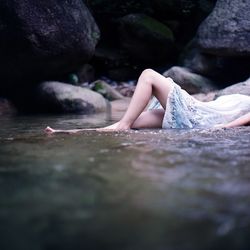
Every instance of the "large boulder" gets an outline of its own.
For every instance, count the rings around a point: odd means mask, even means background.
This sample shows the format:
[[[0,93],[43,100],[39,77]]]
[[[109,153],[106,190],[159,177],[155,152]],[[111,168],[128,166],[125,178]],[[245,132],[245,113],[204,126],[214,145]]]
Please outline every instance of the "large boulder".
[[[39,0],[35,1],[29,0],[24,1],[18,0],[7,0],[0,2],[0,56],[1,63],[0,72],[1,78],[7,79],[9,83],[17,79],[40,79],[58,76],[71,71],[89,60],[92,56],[99,38],[99,30],[92,16],[82,0],[55,1],[49,0],[45,1]]]
[[[214,9],[208,17],[200,26],[197,35],[198,43],[202,50],[208,53],[225,56],[250,56],[250,0],[218,0]]]
[[[203,93],[207,93],[216,90],[216,88],[213,82],[207,78],[192,72],[188,69],[183,67],[174,66],[162,74],[166,77],[170,77],[180,86],[191,94]]]
[[[93,91],[89,89],[59,82],[42,82],[38,87],[36,91],[36,97],[37,111],[47,112],[54,113],[73,113],[90,114],[98,112],[103,112],[108,111],[109,107],[108,101],[100,94]]]
[[[197,47],[197,44],[195,40],[192,40],[187,46],[180,57],[179,64],[184,67],[189,68],[193,72],[207,77],[211,79],[221,86],[219,87],[224,87],[234,83],[239,82],[245,79],[249,76],[249,70],[250,58],[244,57],[225,57],[204,53],[201,49]]]

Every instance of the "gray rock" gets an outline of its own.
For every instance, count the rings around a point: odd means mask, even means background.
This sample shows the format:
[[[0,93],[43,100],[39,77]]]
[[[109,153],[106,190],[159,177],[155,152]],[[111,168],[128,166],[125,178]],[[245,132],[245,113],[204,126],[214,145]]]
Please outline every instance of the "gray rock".
[[[226,86],[226,85],[233,84],[247,78],[249,76],[249,72],[250,58],[240,57],[234,58],[236,57],[225,57],[204,53],[198,48],[195,40],[192,40],[186,47],[181,56],[179,62],[180,65],[189,69],[193,72],[207,77],[218,83],[218,84]]]
[[[202,50],[208,53],[225,56],[250,56],[250,0],[218,0],[214,9],[208,17],[200,26],[197,33],[198,43]]]
[[[35,1],[29,0],[23,1],[15,0],[0,1],[0,48],[1,62],[0,73],[2,78],[13,79],[13,84],[15,84],[15,79],[29,79],[42,79],[56,76],[73,71],[91,58],[94,52],[99,36],[99,30],[92,16],[82,0],[56,1],[49,0],[45,1],[39,0]]]
[[[171,77],[174,81],[189,93],[191,94],[202,93],[208,93],[208,92],[216,90],[216,88],[212,81],[209,80],[209,79],[197,74],[193,73],[188,69],[182,67],[174,66],[164,73],[162,74],[167,77]]]
[[[240,94],[249,95],[250,97],[250,78],[243,82],[237,83],[226,88],[221,90],[216,94],[216,98],[223,95],[236,94]]]
[[[37,102],[39,111],[48,112],[75,113],[88,114],[100,112],[108,111],[109,107],[108,101],[101,95],[89,89],[71,85],[59,82],[44,82],[39,85],[37,92]]]
[[[193,72],[199,74],[201,74],[207,76],[213,76],[217,75],[216,66],[216,59],[217,59],[214,55],[210,55],[202,53],[200,49],[198,48],[195,40],[193,39],[185,48],[180,57],[179,63],[184,67],[189,69]]]

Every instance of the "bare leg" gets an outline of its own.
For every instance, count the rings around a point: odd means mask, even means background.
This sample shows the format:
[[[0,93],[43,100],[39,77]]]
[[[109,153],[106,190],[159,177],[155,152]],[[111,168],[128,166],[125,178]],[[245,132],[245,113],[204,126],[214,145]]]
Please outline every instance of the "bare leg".
[[[85,131],[95,130],[97,129],[75,129],[63,130],[59,130],[53,129],[50,127],[46,127],[46,129],[44,131],[49,134],[57,133],[61,133],[72,134]]]
[[[122,119],[118,122],[114,124],[104,128],[96,129],[84,129],[62,130],[55,130],[49,127],[48,126],[45,130],[46,133],[68,133],[70,134],[88,130],[95,130],[99,131],[106,130],[124,130],[132,128],[160,128],[161,126],[164,114],[164,110],[155,110],[143,112],[148,103],[153,95],[158,99],[164,109],[166,108],[166,103],[168,95],[173,86],[173,82],[171,78],[167,78],[163,76],[155,71],[150,69],[147,69],[143,71],[138,80],[137,86],[128,108],[125,114]]]
[[[161,128],[164,115],[164,113],[165,113],[163,109],[156,109],[154,110],[150,110],[142,112],[142,114],[138,117],[134,123],[133,123],[131,128]]]
[[[158,113],[144,113],[142,118],[138,116],[140,116],[150,100],[153,94],[159,101],[164,109],[166,108],[166,103],[168,95],[173,86],[171,78],[167,78],[151,69],[147,69],[143,71],[138,80],[137,86],[128,108],[125,114],[122,119],[118,122],[110,126],[104,128],[104,130],[108,129],[113,130],[124,130],[132,128],[137,128],[137,124],[140,127],[152,127],[150,119],[150,115],[154,117],[155,125],[159,125],[163,118],[164,112]],[[137,122],[137,118],[139,119]]]

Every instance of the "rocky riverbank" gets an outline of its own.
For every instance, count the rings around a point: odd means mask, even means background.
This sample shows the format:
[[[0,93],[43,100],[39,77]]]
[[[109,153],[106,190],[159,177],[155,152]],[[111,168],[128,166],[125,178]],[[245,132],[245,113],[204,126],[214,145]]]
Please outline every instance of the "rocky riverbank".
[[[249,91],[250,37],[250,2],[242,0],[198,0],[180,0],[114,1],[105,0],[97,1],[90,1],[72,0],[61,3],[34,1],[8,0],[0,3],[0,47],[1,63],[0,98],[5,101],[0,102],[0,114],[15,113],[16,109],[23,112],[81,113],[86,114],[106,111],[110,109],[109,101],[120,99],[132,95],[137,78],[142,70],[146,68],[152,68],[166,76],[170,76],[187,91],[204,100],[209,100],[216,97],[218,90],[240,82],[245,82],[218,93],[229,93],[238,92],[249,95]]]

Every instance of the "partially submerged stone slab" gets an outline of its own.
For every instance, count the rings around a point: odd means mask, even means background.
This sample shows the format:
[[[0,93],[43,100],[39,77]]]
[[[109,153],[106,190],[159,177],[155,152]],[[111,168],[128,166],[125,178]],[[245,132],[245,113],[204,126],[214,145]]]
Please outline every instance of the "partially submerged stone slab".
[[[107,111],[109,110],[109,104],[107,100],[101,95],[89,89],[68,84],[59,82],[44,82],[40,84],[37,90],[37,102],[39,107],[42,111],[51,112],[74,113],[88,114]]]

